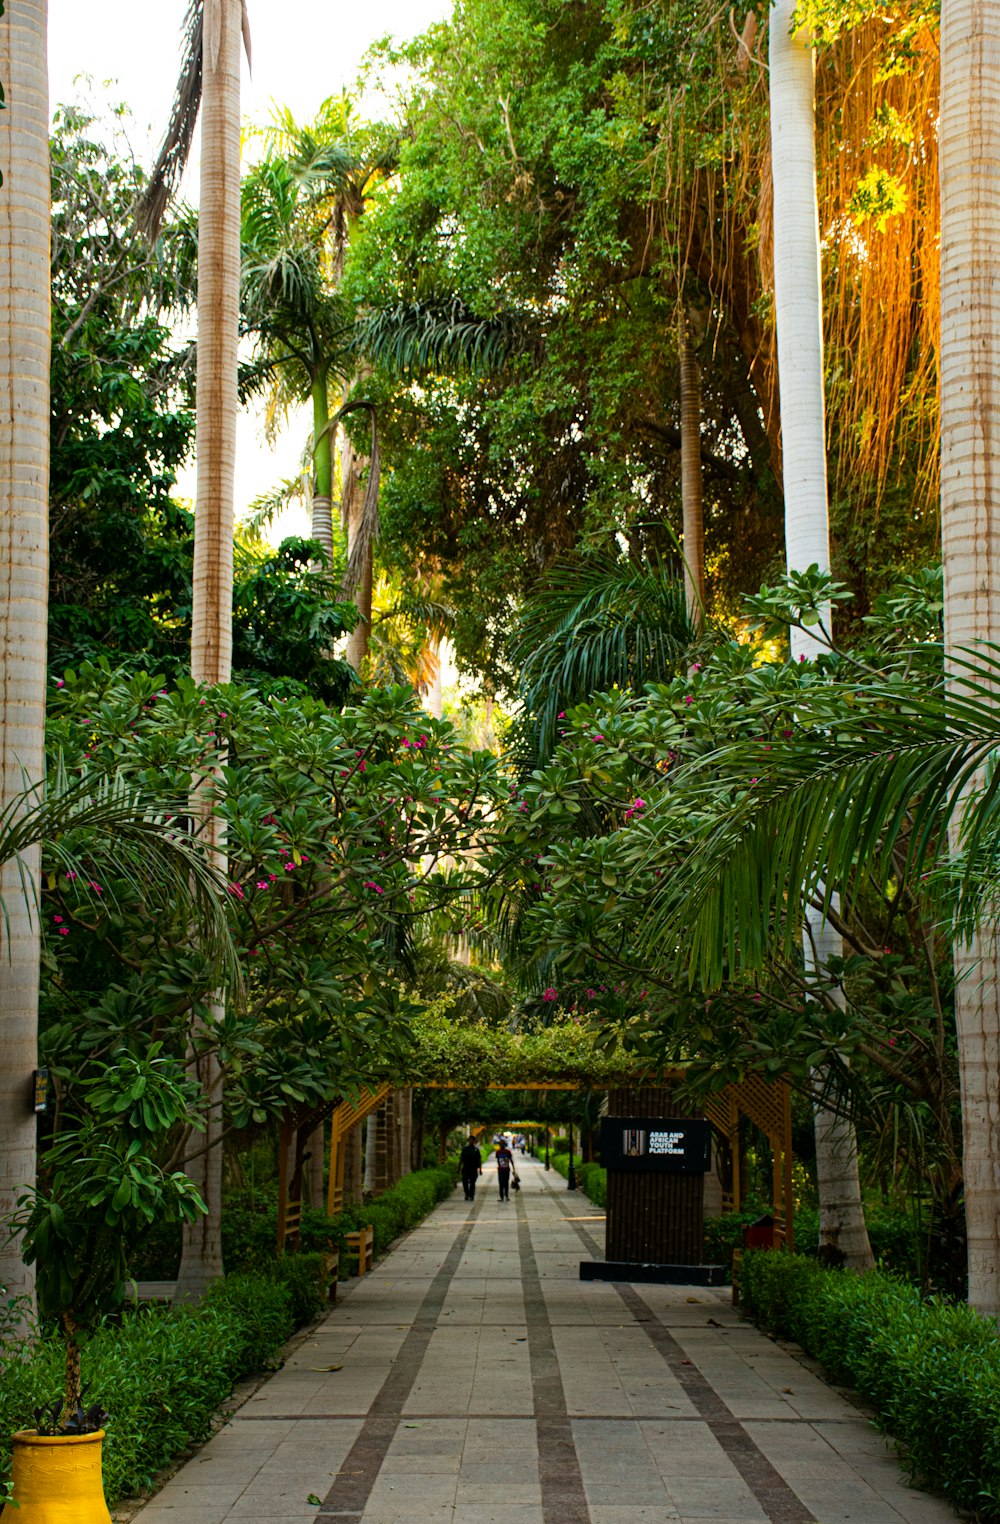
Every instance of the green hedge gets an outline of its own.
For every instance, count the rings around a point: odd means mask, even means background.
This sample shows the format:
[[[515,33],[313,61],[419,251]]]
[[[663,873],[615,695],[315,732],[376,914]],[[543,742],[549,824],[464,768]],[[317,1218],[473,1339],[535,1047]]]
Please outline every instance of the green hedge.
[[[400,1183],[364,1206],[351,1206],[332,1219],[319,1209],[303,1208],[301,1224],[301,1250],[321,1253],[337,1247],[344,1251],[346,1234],[369,1222],[376,1228],[375,1253],[383,1253],[393,1239],[416,1223],[451,1190],[457,1178],[458,1164],[451,1161],[407,1175]],[[228,1270],[259,1269],[274,1261],[277,1232],[277,1200],[244,1191],[228,1194],[223,1204],[222,1221],[223,1261]],[[137,1280],[168,1280],[176,1277],[181,1252],[178,1226],[153,1229],[136,1248],[130,1259],[130,1275]]]
[[[321,1314],[327,1307],[327,1279],[323,1251],[275,1257],[273,1227],[265,1218],[262,1233],[242,1222],[238,1241],[255,1268],[231,1273],[195,1306],[144,1306],[124,1312],[120,1324],[108,1323],[83,1347],[82,1372],[87,1400],[100,1401],[110,1414],[104,1448],[105,1492],[110,1504],[149,1487],[164,1464],[209,1434],[212,1417],[239,1378],[268,1367],[295,1329]],[[0,1502],[4,1497],[11,1457],[10,1434],[32,1424],[34,1410],[61,1397],[64,1351],[57,1336],[45,1335],[26,1358],[21,1342],[0,1343]],[[457,1162],[413,1173],[369,1204],[348,1209],[336,1219],[319,1218],[308,1241],[341,1244],[346,1233],[366,1223],[374,1225],[376,1254],[384,1252],[395,1238],[415,1225],[456,1186]]]
[[[212,1417],[237,1380],[270,1364],[297,1326],[296,1311],[313,1317],[318,1297],[306,1298],[303,1289],[308,1267],[277,1261],[269,1274],[234,1275],[213,1288],[202,1303],[181,1307],[146,1306],[124,1313],[120,1325],[108,1324],[84,1345],[81,1368],[87,1400],[100,1401],[110,1413],[104,1450],[105,1489],[109,1504],[143,1489],[169,1460],[209,1434]],[[52,1334],[42,1338],[27,1358],[15,1347],[0,1349],[0,1475],[8,1477],[11,1455],[10,1434],[31,1424],[34,1409],[61,1397],[64,1359],[62,1342]],[[314,1286],[318,1286],[318,1255],[309,1268]]]
[[[606,1206],[607,1171],[596,1162],[582,1163],[575,1159],[575,1169],[577,1185],[595,1205],[602,1208]],[[550,1154],[550,1163],[563,1177],[568,1177],[569,1157],[567,1153]]]
[[[963,1305],[922,1299],[915,1287],[878,1270],[860,1276],[825,1270],[808,1257],[755,1251],[742,1260],[741,1297],[743,1310],[765,1329],[792,1338],[823,1364],[831,1379],[853,1386],[874,1408],[881,1426],[893,1436],[906,1467],[918,1481],[943,1491],[953,1504],[984,1521],[1000,1521],[1000,1344],[995,1323]]]

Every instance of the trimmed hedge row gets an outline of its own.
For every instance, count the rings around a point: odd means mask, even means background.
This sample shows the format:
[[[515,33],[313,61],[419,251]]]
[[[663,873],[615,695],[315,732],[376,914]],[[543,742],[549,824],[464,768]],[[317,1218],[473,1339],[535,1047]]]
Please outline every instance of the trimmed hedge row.
[[[269,1367],[292,1332],[327,1310],[327,1275],[323,1252],[303,1252],[278,1258],[274,1254],[273,1226],[264,1215],[262,1232],[242,1225],[242,1251],[254,1268],[227,1275],[196,1306],[142,1306],[124,1311],[120,1324],[108,1323],[83,1347],[82,1378],[88,1401],[100,1401],[110,1414],[103,1451],[105,1490],[109,1505],[151,1486],[156,1473],[179,1453],[208,1436],[213,1416],[239,1379]],[[22,1345],[0,1345],[0,1501],[11,1464],[11,1434],[31,1424],[34,1410],[61,1397],[64,1371],[63,1344],[56,1335],[45,1335],[27,1354]],[[395,1238],[412,1227],[455,1188],[457,1167],[452,1163],[416,1172],[364,1207],[351,1208],[336,1219],[322,1218],[323,1227],[311,1235],[325,1247],[364,1223],[373,1224],[376,1254],[384,1252]]]
[[[110,1413],[103,1453],[105,1489],[109,1504],[151,1485],[153,1477],[169,1460],[209,1434],[212,1417],[237,1380],[269,1365],[300,1322],[308,1321],[322,1309],[323,1257],[312,1255],[275,1262],[268,1272],[236,1275],[217,1285],[200,1304],[179,1307],[145,1306],[124,1313],[120,1325],[107,1325],[83,1347],[82,1378],[88,1400],[100,1400]],[[15,1349],[0,1350],[0,1476],[9,1475],[12,1432],[31,1425],[34,1408],[60,1399],[65,1357],[61,1339],[47,1334],[26,1357]]]
[[[458,1174],[457,1162],[416,1171],[366,1205],[350,1206],[333,1218],[314,1208],[304,1207],[301,1222],[301,1248],[306,1251],[323,1251],[337,1247],[344,1251],[346,1235],[371,1222],[375,1229],[375,1251],[380,1255],[401,1232],[407,1231],[451,1191]],[[260,1268],[274,1260],[277,1222],[277,1202],[242,1192],[228,1196],[223,1204],[222,1221],[223,1262],[229,1268]],[[130,1262],[130,1274],[137,1280],[173,1279],[177,1273],[180,1249],[179,1227],[155,1228],[137,1247]]]
[[[823,1269],[815,1260],[771,1251],[746,1253],[741,1268],[741,1308],[766,1330],[791,1337],[822,1364],[832,1379],[855,1388],[874,1408],[881,1426],[892,1435],[909,1472],[919,1481],[944,1492],[952,1503],[982,1521],[1000,1521],[1000,1341],[995,1323],[965,1305],[922,1299],[915,1287],[878,1270],[859,1276]]]
[[[595,1205],[603,1208],[606,1204],[606,1189],[607,1171],[597,1163],[581,1163],[575,1160],[575,1169],[577,1184]],[[550,1163],[563,1177],[568,1177],[569,1157],[567,1153],[550,1154]]]

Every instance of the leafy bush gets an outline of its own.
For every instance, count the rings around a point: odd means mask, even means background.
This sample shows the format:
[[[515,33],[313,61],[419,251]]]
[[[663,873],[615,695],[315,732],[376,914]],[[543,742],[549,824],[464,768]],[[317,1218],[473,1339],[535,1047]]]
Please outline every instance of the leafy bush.
[[[582,1163],[575,1161],[575,1171],[578,1188],[582,1190],[596,1206],[603,1208],[606,1204],[607,1178],[607,1171],[596,1162]],[[568,1152],[567,1153],[550,1154],[550,1164],[562,1175],[568,1178],[569,1158]]]
[[[779,1253],[755,1252],[745,1255],[741,1276],[742,1309],[765,1329],[791,1337],[822,1363],[832,1379],[852,1385],[875,1409],[880,1425],[893,1436],[908,1469],[917,1480],[945,1492],[953,1504],[984,1521],[1000,1521],[1000,1345],[995,1324],[965,1305],[922,1299],[916,1287],[877,1270],[859,1277],[823,1269],[814,1259]]]
[[[99,1399],[110,1412],[104,1449],[105,1491],[110,1503],[150,1485],[156,1472],[170,1459],[208,1434],[212,1416],[238,1379],[271,1363],[295,1327],[296,1296],[286,1278],[246,1274],[231,1277],[213,1289],[201,1304],[173,1308],[143,1307],[124,1315],[121,1325],[105,1324],[82,1348],[83,1387],[91,1400]],[[0,1467],[6,1476],[11,1460],[10,1434],[30,1424],[34,1408],[57,1399],[62,1394],[64,1355],[61,1340],[48,1334],[28,1354],[9,1345],[0,1350]]]

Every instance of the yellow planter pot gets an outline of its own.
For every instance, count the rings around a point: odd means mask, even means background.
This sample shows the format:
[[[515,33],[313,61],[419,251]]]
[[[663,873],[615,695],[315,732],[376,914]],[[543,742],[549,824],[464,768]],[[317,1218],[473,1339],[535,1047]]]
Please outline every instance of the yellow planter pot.
[[[103,1491],[101,1453],[104,1430],[78,1436],[40,1437],[30,1430],[13,1435],[13,1495],[20,1507],[6,1507],[3,1511],[3,1524],[112,1524]]]

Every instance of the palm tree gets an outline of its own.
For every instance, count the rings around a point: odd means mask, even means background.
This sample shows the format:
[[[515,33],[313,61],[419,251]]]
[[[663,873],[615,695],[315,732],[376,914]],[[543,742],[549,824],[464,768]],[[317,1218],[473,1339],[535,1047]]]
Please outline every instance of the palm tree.
[[[775,0],[769,22],[770,114],[773,193],[775,308],[782,436],[786,558],[788,571],[830,570],[826,455],[821,265],[816,185],[814,55],[795,0]],[[861,1268],[874,1263],[864,1222],[854,1129],[819,1109],[816,1113],[817,1170],[822,1239],[846,1254],[848,1264]],[[804,946],[807,962],[822,963],[841,952],[840,941],[826,922],[812,918]],[[813,637],[802,630],[792,630],[792,659],[816,653]]]
[[[234,494],[237,413],[240,270],[240,37],[249,45],[245,0],[191,0],[185,23],[185,57],[171,119],[140,215],[151,237],[155,238],[164,208],[184,169],[200,107],[202,122],[198,254],[198,328],[196,394],[196,438],[197,474],[193,581],[191,668],[196,683],[227,683],[231,674]],[[182,1298],[199,1294],[211,1279],[221,1276],[221,1073],[212,1046],[197,1059],[207,1106],[206,1147],[191,1172],[209,1211],[186,1229],[177,1294]],[[202,836],[223,871],[226,857],[224,834],[206,793],[193,801],[202,822]],[[225,1012],[221,993],[214,1003],[209,1022],[218,1021]]]
[[[1000,217],[991,168],[1000,152],[1000,5],[997,0],[945,0],[941,14],[940,158],[941,162],[941,465],[946,654],[956,703],[967,690],[967,675],[957,654],[977,640],[1000,640],[1000,490],[994,473],[1000,449],[1000,337],[1000,297],[993,274],[1000,251]],[[993,924],[975,929],[969,939],[955,944],[956,1012],[963,1105],[965,1194],[969,1252],[969,1300],[991,1316],[1000,1315],[1000,1066],[1000,968]]]
[[[683,583],[659,562],[640,566],[606,555],[592,555],[580,560],[561,561],[552,566],[520,613],[510,659],[520,676],[519,699],[525,718],[521,747],[533,764],[550,757],[557,744],[561,712],[617,685],[640,693],[647,682],[668,681],[683,666],[697,633],[687,606]]]
[[[33,781],[43,776],[48,552],[49,371],[50,330],[49,253],[49,122],[47,80],[47,0],[24,0],[0,13],[0,74],[6,99],[0,117],[0,164],[4,173],[0,202],[0,282],[5,293],[0,329],[6,400],[0,416],[0,819],[20,809],[25,777]],[[32,1072],[36,1066],[40,931],[33,900],[39,865],[37,843],[25,849],[20,866],[0,858],[0,892],[8,906],[0,964],[0,1222],[12,1216],[18,1196],[35,1182],[35,1121],[30,1102]],[[12,1295],[33,1296],[34,1275],[22,1262],[16,1244],[0,1242],[0,1280]],[[21,895],[21,871],[29,884],[28,895]]]

